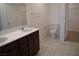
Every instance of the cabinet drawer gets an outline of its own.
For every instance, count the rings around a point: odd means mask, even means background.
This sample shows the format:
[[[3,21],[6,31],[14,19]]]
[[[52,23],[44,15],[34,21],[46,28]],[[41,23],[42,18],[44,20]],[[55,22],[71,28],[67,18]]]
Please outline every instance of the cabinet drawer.
[[[28,37],[30,40],[34,40],[39,37],[39,31],[35,31],[37,32],[34,32],[28,35]]]
[[[37,31],[35,32],[34,33],[35,36],[39,36],[39,31]]]

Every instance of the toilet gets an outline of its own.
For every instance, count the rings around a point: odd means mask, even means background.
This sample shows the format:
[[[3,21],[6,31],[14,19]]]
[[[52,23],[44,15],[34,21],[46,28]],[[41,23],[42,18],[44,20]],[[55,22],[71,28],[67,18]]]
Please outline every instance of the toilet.
[[[49,30],[51,38],[56,38],[58,35],[58,24],[53,24],[50,26],[50,30]]]

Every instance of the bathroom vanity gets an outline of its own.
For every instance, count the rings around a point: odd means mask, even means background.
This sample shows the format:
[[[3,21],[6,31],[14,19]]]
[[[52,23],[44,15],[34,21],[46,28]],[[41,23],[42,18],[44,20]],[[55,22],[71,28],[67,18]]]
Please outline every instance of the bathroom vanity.
[[[18,30],[14,32],[10,33],[0,36],[1,39],[1,37],[5,37],[9,38],[5,41],[0,43],[0,55],[3,56],[32,56],[37,54],[40,48],[39,47],[39,29],[35,28],[37,29],[34,28],[32,28],[25,31],[19,30]],[[26,27],[26,29],[27,29],[27,28]]]

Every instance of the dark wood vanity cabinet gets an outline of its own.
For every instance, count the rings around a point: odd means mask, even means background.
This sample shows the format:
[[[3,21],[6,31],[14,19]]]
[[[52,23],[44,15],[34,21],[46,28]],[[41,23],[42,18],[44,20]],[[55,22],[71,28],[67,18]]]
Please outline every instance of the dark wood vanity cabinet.
[[[38,52],[40,48],[39,47],[39,31],[36,31],[32,33],[19,39],[17,39],[17,40],[7,44],[7,45],[0,47],[0,55],[3,56],[32,56],[36,54],[38,53],[36,52]]]
[[[23,37],[18,40],[18,45],[19,43],[18,47],[19,45],[20,56],[27,56],[29,52],[27,51],[29,50],[28,47],[28,36],[24,36],[26,37]]]
[[[28,36],[28,40],[29,42],[28,41],[29,47],[29,55],[33,55],[37,54],[37,53],[39,49],[39,32],[38,31],[31,34]]]
[[[14,55],[18,56],[19,55],[18,42],[16,41],[14,41],[4,46],[0,47],[0,55],[3,56],[16,56]]]

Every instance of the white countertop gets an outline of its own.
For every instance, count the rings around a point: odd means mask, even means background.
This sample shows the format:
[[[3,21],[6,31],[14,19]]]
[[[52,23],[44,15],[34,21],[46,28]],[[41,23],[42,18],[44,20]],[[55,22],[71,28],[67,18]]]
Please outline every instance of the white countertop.
[[[8,39],[5,41],[0,43],[0,47],[5,45],[11,42],[16,40],[29,34],[38,30],[40,29],[37,28],[24,28],[27,29],[31,29],[27,31],[22,32],[24,31],[20,30],[17,30],[13,32],[7,33],[9,34],[5,34],[1,36],[0,37],[1,38],[6,37]]]

